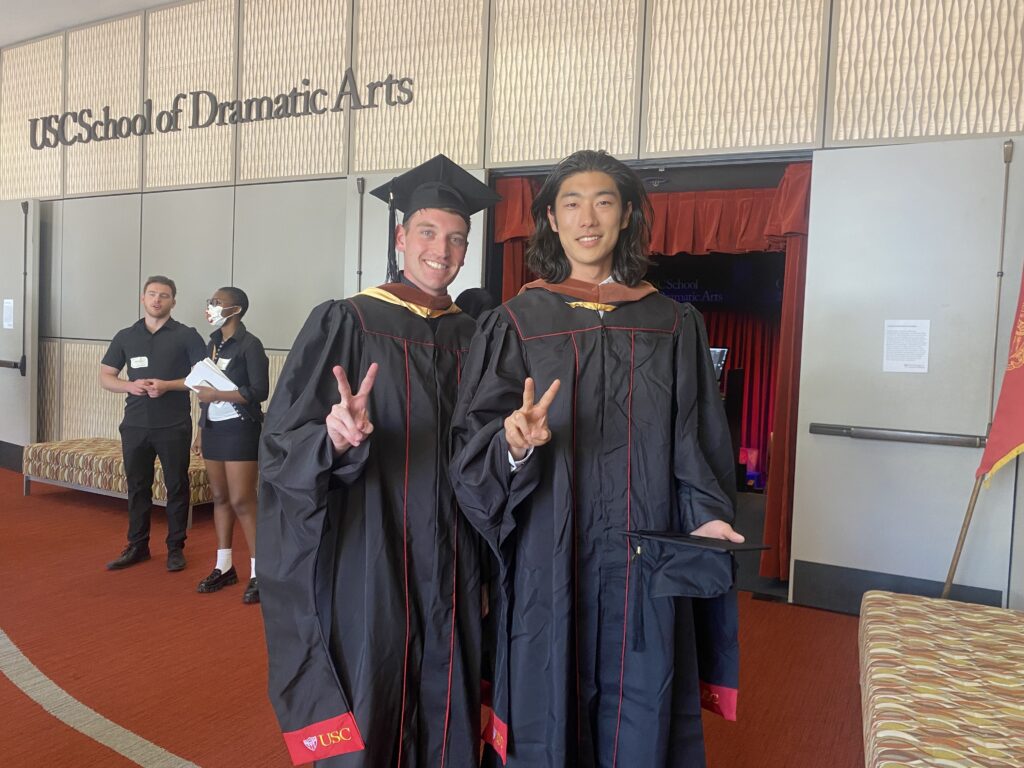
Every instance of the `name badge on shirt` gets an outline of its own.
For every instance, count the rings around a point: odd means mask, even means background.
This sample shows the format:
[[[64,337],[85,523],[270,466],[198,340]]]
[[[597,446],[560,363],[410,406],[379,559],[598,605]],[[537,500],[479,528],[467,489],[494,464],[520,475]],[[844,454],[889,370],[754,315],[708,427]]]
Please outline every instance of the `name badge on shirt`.
[[[148,367],[148,356],[140,356],[138,357],[132,357],[130,360],[130,367],[134,369],[143,368]]]
[[[218,368],[223,371],[227,368],[230,362],[230,358],[218,358],[217,363]]]

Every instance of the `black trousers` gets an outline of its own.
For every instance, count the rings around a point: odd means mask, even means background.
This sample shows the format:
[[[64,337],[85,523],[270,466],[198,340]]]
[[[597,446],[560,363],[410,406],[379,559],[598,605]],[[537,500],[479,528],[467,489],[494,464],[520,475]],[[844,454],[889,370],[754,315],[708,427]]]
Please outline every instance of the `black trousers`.
[[[152,501],[152,487],[155,472],[154,459],[160,457],[167,493],[166,515],[168,524],[167,549],[184,547],[190,495],[189,470],[192,427],[189,422],[178,426],[162,428],[152,428],[121,425],[120,429],[128,492],[129,518],[128,544],[141,544],[149,542]]]

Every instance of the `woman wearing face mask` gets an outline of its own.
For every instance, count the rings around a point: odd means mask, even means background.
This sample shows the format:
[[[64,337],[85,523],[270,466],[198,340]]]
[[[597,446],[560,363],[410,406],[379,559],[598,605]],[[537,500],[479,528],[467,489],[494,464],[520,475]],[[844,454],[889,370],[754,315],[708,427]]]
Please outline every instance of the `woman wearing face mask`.
[[[208,300],[206,316],[212,330],[208,349],[209,356],[238,389],[233,391],[224,391],[202,386],[196,390],[201,406],[200,429],[192,449],[204,458],[214,501],[214,520],[218,543],[217,559],[213,571],[199,583],[197,591],[201,593],[215,592],[239,581],[232,557],[232,539],[235,517],[239,520],[251,555],[255,554],[255,537],[257,506],[258,448],[263,416],[260,404],[269,396],[269,362],[261,340],[247,330],[241,320],[250,305],[245,292],[235,287],[222,287]],[[248,586],[243,595],[243,603],[259,603],[259,594],[255,571],[255,557],[251,557]]]

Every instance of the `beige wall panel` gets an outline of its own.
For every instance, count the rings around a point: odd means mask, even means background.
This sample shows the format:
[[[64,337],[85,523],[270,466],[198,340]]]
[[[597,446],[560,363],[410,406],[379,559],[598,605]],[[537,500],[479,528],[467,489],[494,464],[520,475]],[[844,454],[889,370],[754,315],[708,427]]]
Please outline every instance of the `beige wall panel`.
[[[64,35],[58,35],[21,46],[4,50],[0,55],[0,199],[59,197],[62,193],[62,155],[59,147],[35,150],[31,147],[28,121],[32,118],[61,113],[63,108],[64,66]]]
[[[219,102],[236,98],[236,67],[235,60],[237,8],[234,0],[203,0],[152,11],[147,14],[146,96],[153,99],[154,111],[170,109],[176,94],[204,90],[215,94]],[[185,98],[179,132],[157,133],[145,139],[145,185],[147,189],[232,182],[234,177],[234,126],[228,125],[192,129],[192,98]],[[205,121],[207,98],[201,97],[198,120]]]
[[[637,156],[639,52],[643,3],[638,0],[611,0],[602,4],[587,0],[570,0],[554,3],[544,0],[495,0],[492,6],[491,103],[489,119],[488,166],[553,161],[581,148],[602,149],[619,156]]]
[[[1019,0],[836,0],[834,31],[834,68],[830,122],[832,143],[845,143],[1021,132],[1024,128],[1024,3]]]
[[[62,352],[62,374],[60,383],[61,411],[61,439],[74,439],[90,437],[119,438],[118,427],[123,416],[125,395],[108,392],[100,387],[98,380],[99,364],[110,342],[64,341]]]
[[[243,0],[240,63],[240,98],[277,95],[295,88],[313,90],[321,88],[329,92],[323,103],[329,110],[341,85],[348,56],[349,0]],[[239,125],[239,181],[247,181],[309,175],[344,174],[347,170],[347,111],[329,112],[324,114],[263,121]],[[301,85],[304,78],[310,81],[309,87]]]
[[[37,419],[38,419],[37,438],[39,442],[59,440],[61,411],[60,394],[60,340],[56,339],[40,340],[40,358],[38,376],[39,385]]]
[[[712,3],[695,0],[651,0],[649,9],[648,60],[645,70],[646,94],[642,152],[647,155],[745,151],[811,145],[819,142],[827,0],[721,0]]]
[[[383,90],[377,91],[377,108],[352,111],[349,118],[353,121],[353,173],[407,169],[441,152],[466,167],[481,167],[483,77],[486,45],[485,3],[478,0],[356,0],[353,70],[365,100],[367,82],[382,81],[389,75],[414,79],[412,104],[387,107]]]
[[[141,85],[142,69],[142,13],[129,17],[69,32],[67,36],[67,111],[77,111],[88,107],[93,113],[93,121],[103,119],[102,108],[109,105],[112,118],[137,115],[142,107]],[[89,194],[138,190],[140,183],[140,137],[71,145],[66,151],[65,195]]]
[[[269,362],[269,378],[270,386],[268,399],[263,405],[265,411],[271,399],[272,398],[285,363],[288,353],[280,351],[267,351]]]

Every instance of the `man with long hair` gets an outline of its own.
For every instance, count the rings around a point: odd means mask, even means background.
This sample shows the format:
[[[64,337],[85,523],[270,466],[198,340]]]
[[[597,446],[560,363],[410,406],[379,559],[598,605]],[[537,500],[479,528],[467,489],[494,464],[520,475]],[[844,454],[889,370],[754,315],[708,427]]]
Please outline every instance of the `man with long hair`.
[[[645,766],[698,766],[704,763],[700,699],[729,716],[735,682],[735,603],[699,600],[728,593],[732,578],[730,557],[720,552],[665,544],[659,539],[687,534],[739,543],[743,538],[732,529],[735,481],[731,443],[700,314],[661,295],[645,281],[652,212],[640,180],[628,167],[603,152],[580,151],[563,160],[545,181],[532,206],[536,226],[528,248],[529,267],[540,278],[482,320],[466,364],[453,426],[452,480],[463,512],[486,540],[499,562],[498,587],[490,605],[496,638],[494,679],[486,739],[507,766]],[[719,636],[706,657],[720,684],[702,688],[698,681],[698,648],[703,626]]]

